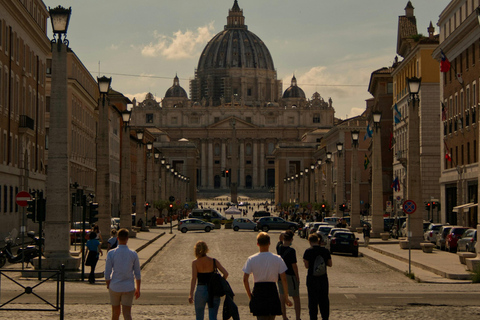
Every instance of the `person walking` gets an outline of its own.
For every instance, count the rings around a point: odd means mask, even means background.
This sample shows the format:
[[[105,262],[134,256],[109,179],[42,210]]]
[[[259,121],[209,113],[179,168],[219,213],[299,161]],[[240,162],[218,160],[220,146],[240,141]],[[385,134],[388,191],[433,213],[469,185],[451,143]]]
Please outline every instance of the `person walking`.
[[[247,295],[250,300],[249,304],[250,312],[260,320],[271,320],[275,319],[276,315],[282,315],[281,305],[276,285],[279,275],[283,288],[283,292],[288,292],[288,286],[285,272],[288,268],[281,257],[269,252],[270,242],[270,236],[265,232],[260,232],[257,236],[257,245],[259,248],[259,252],[249,257],[242,269],[244,273],[243,282]],[[251,273],[253,275],[254,283],[253,291],[250,290],[249,277]],[[292,303],[286,295],[285,302],[287,306],[291,306]]]
[[[285,263],[288,269],[285,273],[286,275],[288,287],[288,292],[284,292],[283,287],[280,280],[278,283],[278,288],[280,296],[283,318],[284,320],[288,320],[286,313],[285,300],[285,296],[290,296],[293,298],[296,320],[300,320],[301,308],[299,293],[299,282],[300,284],[297,262],[296,253],[295,249],[291,247],[293,240],[294,233],[290,230],[289,230],[284,233],[283,240],[283,245],[277,248],[277,254],[281,256]]]
[[[370,236],[370,231],[371,233],[370,227],[366,224],[363,225],[363,231],[362,229],[364,240],[364,245],[366,248],[369,244]]]
[[[86,244],[86,251],[85,256],[87,257],[85,261],[85,265],[92,267],[89,276],[89,281],[90,285],[95,283],[95,268],[99,258],[100,253],[103,257],[103,252],[101,249],[101,243],[97,238],[97,234],[94,232],[89,232],[89,239]]]
[[[118,320],[122,311],[124,320],[132,320],[131,311],[133,302],[133,298],[137,299],[140,297],[141,275],[139,259],[136,252],[128,248],[127,244],[129,231],[123,228],[118,231],[118,247],[108,252],[107,254],[105,270],[105,278],[110,297],[110,302],[112,306],[112,320]]]
[[[218,260],[207,256],[208,250],[207,244],[203,241],[198,241],[194,247],[194,253],[196,258],[192,263],[192,274],[189,298],[188,299],[190,304],[194,303],[195,308],[196,320],[204,320],[205,307],[208,303],[208,308],[209,320],[216,320],[220,303],[220,297],[210,295],[208,286],[212,277],[218,268],[222,274],[224,279],[227,279],[228,275],[227,271]]]
[[[303,257],[305,268],[308,268],[307,277],[307,282],[308,304],[310,320],[318,320],[318,309],[320,309],[322,320],[329,320],[329,286],[326,267],[332,267],[332,261],[330,253],[326,248],[322,247],[318,235],[313,232],[308,239],[311,247],[306,249]],[[324,272],[319,272],[322,268]],[[322,257],[317,259],[318,256]]]
[[[116,248],[118,246],[117,231],[116,229],[111,229],[110,235],[112,236],[107,240],[107,252],[111,250],[112,249]]]

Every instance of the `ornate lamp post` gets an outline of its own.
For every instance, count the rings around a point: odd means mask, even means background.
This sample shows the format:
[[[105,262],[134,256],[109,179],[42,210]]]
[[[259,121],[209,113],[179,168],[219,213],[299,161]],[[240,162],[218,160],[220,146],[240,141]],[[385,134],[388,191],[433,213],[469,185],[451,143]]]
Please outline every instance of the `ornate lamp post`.
[[[315,164],[311,164],[310,167],[310,188],[309,201],[312,202],[316,202],[315,199]]]
[[[71,206],[70,185],[70,156],[68,152],[68,146],[71,140],[71,131],[69,126],[68,99],[67,57],[68,43],[66,36],[72,8],[66,9],[59,6],[49,10],[54,35],[52,41],[52,63],[51,86],[49,146],[49,167],[46,182],[47,195],[45,225],[45,247],[44,254],[46,258],[42,267],[44,269],[58,269],[64,264],[66,270],[78,270],[80,265],[80,259],[72,257],[70,253],[70,233],[69,214]]]
[[[358,176],[358,153],[359,131],[357,130],[351,131],[352,147],[351,174],[351,210],[350,214],[351,218],[351,226],[352,230],[361,227],[360,220],[360,195],[359,188],[360,180]]]
[[[129,109],[130,103],[122,113],[123,126],[124,130],[121,139],[121,181],[120,185],[121,193],[120,222],[120,227],[129,229],[129,237],[136,237],[136,233],[132,231],[132,220],[131,215],[132,211],[131,209],[132,205],[131,194],[131,154],[130,131],[131,109]]]
[[[146,213],[140,211],[145,209],[144,204],[146,199],[145,198],[145,156],[144,147],[145,145],[143,141],[144,137],[144,131],[140,129],[136,130],[137,144],[137,168],[136,172],[137,176],[136,183],[137,181],[136,193],[135,212],[136,210],[137,217]]]
[[[332,189],[332,179],[331,175],[332,157],[332,153],[327,151],[326,156],[326,193],[325,191],[326,196],[326,200],[329,205],[333,208]]]
[[[416,203],[417,208],[423,203],[420,155],[420,147],[419,140],[420,136],[419,131],[419,121],[418,106],[416,109],[416,102],[420,102],[419,95],[421,84],[421,78],[413,77],[411,78],[406,78],[410,97],[408,107],[408,139],[407,162],[407,187],[406,194],[408,200],[412,200]],[[409,215],[408,232],[411,248],[420,248],[420,244],[423,240],[423,217],[418,209],[416,213]],[[399,244],[403,247],[406,245]]]
[[[381,133],[380,127],[381,117],[381,112],[376,111],[372,113],[374,125],[373,140],[373,147],[372,151],[373,155],[372,166],[372,230],[371,237],[380,237],[380,233],[383,233],[384,229],[383,218],[383,193],[382,170]]]
[[[336,194],[337,206],[336,206],[338,209],[338,205],[345,203],[345,193],[344,189],[345,183],[345,173],[344,164],[343,149],[344,145],[341,141],[336,144],[338,160],[337,163],[337,187]]]
[[[316,169],[317,175],[317,185],[316,198],[316,202],[321,202],[321,200],[324,200],[324,187],[323,183],[324,183],[323,177],[322,166],[322,159],[318,159],[316,163],[317,163],[317,171]]]

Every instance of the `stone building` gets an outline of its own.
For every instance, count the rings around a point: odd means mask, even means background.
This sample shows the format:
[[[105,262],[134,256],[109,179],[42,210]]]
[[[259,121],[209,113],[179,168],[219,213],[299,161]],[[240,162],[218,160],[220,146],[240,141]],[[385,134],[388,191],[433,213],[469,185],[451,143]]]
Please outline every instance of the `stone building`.
[[[282,93],[282,82],[278,80],[272,57],[267,47],[260,38],[247,29],[243,13],[236,0],[227,18],[225,28],[210,40],[201,54],[194,78],[190,84],[190,100],[180,84],[178,77],[174,77],[173,86],[168,89],[161,104],[149,93],[143,102],[135,103],[132,116],[133,125],[137,127],[156,127],[167,135],[166,140],[174,142],[181,140],[194,144],[198,151],[194,172],[197,189],[201,192],[225,192],[233,180],[237,183],[239,191],[267,191],[278,184],[278,177],[284,177],[286,172],[276,172],[274,150],[279,144],[286,143],[294,144],[301,142],[306,134],[321,129],[331,129],[334,125],[334,111],[332,99],[325,100],[317,92],[308,100],[293,75],[290,87]],[[188,161],[177,156],[167,161]],[[230,177],[223,177],[222,172],[231,169]],[[320,139],[322,135],[318,133],[316,139]],[[162,153],[167,159],[168,154]]]
[[[478,128],[478,106],[480,67],[480,48],[479,44],[480,28],[476,9],[479,5],[478,1],[468,0],[455,0],[450,2],[440,15],[438,23],[440,30],[439,45],[433,53],[433,57],[440,62],[442,52],[452,65],[447,72],[440,72],[440,100],[444,106],[437,106],[438,122],[442,124],[439,133],[441,153],[440,169],[441,207],[441,218],[443,223],[458,224],[474,227],[478,224],[477,212],[478,194],[478,145],[479,141]]]
[[[24,1],[0,1],[0,219],[2,223],[0,227],[0,239],[14,228],[19,229],[22,220],[21,210],[15,201],[16,194],[20,191],[45,191],[46,169],[45,161],[46,141],[45,119],[46,97],[46,80],[45,75],[47,67],[46,61],[50,51],[50,41],[47,36],[47,24],[48,11],[41,0]]]
[[[407,178],[409,157],[408,150],[412,149],[410,145],[412,138],[419,142],[419,150],[421,185],[420,194],[416,201],[417,207],[416,213],[421,213],[423,219],[428,220],[433,219],[437,222],[437,216],[432,216],[425,208],[424,203],[440,197],[439,179],[440,175],[440,116],[438,63],[431,56],[438,44],[438,35],[434,35],[434,29],[431,23],[427,30],[429,36],[422,36],[417,30],[417,24],[412,3],[409,1],[405,9],[405,15],[399,16],[397,46],[397,54],[402,57],[403,61],[395,61],[391,74],[393,78],[393,101],[391,108],[390,120],[393,124],[393,151],[394,155],[393,162],[393,172],[391,180],[398,179],[400,188],[393,192],[394,199],[401,199],[398,204],[403,203],[402,199],[407,200],[409,189],[415,187],[410,185]],[[418,133],[413,133],[419,137],[409,137],[409,123],[414,115],[410,114],[409,107],[412,103],[408,88],[407,78],[413,77],[421,78],[421,87],[418,97],[420,101],[414,101],[415,105],[414,109],[418,116]],[[401,208],[397,207],[397,212],[402,213]]]

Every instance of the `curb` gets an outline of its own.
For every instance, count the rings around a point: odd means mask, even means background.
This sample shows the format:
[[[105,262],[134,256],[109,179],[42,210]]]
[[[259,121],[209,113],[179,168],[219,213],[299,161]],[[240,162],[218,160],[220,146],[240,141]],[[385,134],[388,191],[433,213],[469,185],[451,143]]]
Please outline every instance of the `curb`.
[[[173,235],[169,240],[165,242],[162,246],[151,255],[145,262],[141,264],[140,269],[143,270],[146,265],[163,249],[166,245],[176,237],[176,235]],[[164,232],[162,235],[165,234]]]

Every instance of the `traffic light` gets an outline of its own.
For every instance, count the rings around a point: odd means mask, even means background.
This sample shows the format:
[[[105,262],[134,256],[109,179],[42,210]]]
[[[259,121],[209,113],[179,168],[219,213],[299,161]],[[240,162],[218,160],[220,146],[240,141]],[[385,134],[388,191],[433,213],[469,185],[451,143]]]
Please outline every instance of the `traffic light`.
[[[90,202],[90,212],[89,221],[90,225],[98,221],[98,217],[97,217],[99,212],[98,211],[98,203]]]
[[[323,204],[321,206],[321,211],[324,212],[325,212],[326,208],[326,206],[327,205]]]
[[[32,199],[27,201],[27,218],[30,219],[34,222],[36,222],[36,199]]]
[[[225,176],[228,177],[229,175],[229,170],[227,170],[229,169],[225,170]]]
[[[431,203],[429,202],[425,202],[425,210],[428,210],[429,211],[431,207]]]
[[[340,212],[341,211],[345,211],[346,207],[346,205],[344,204],[340,204],[339,207]]]
[[[145,205],[145,211],[148,212],[148,210],[150,207],[149,203],[147,202],[146,201],[144,207]]]
[[[37,213],[37,220],[42,222],[45,221],[46,211],[46,200],[42,198],[40,198],[37,202],[38,206]]]
[[[431,205],[432,203],[432,209],[435,209],[437,205],[437,203],[438,202],[432,201]]]
[[[170,210],[171,209],[173,209],[173,204],[171,202],[169,205]]]

